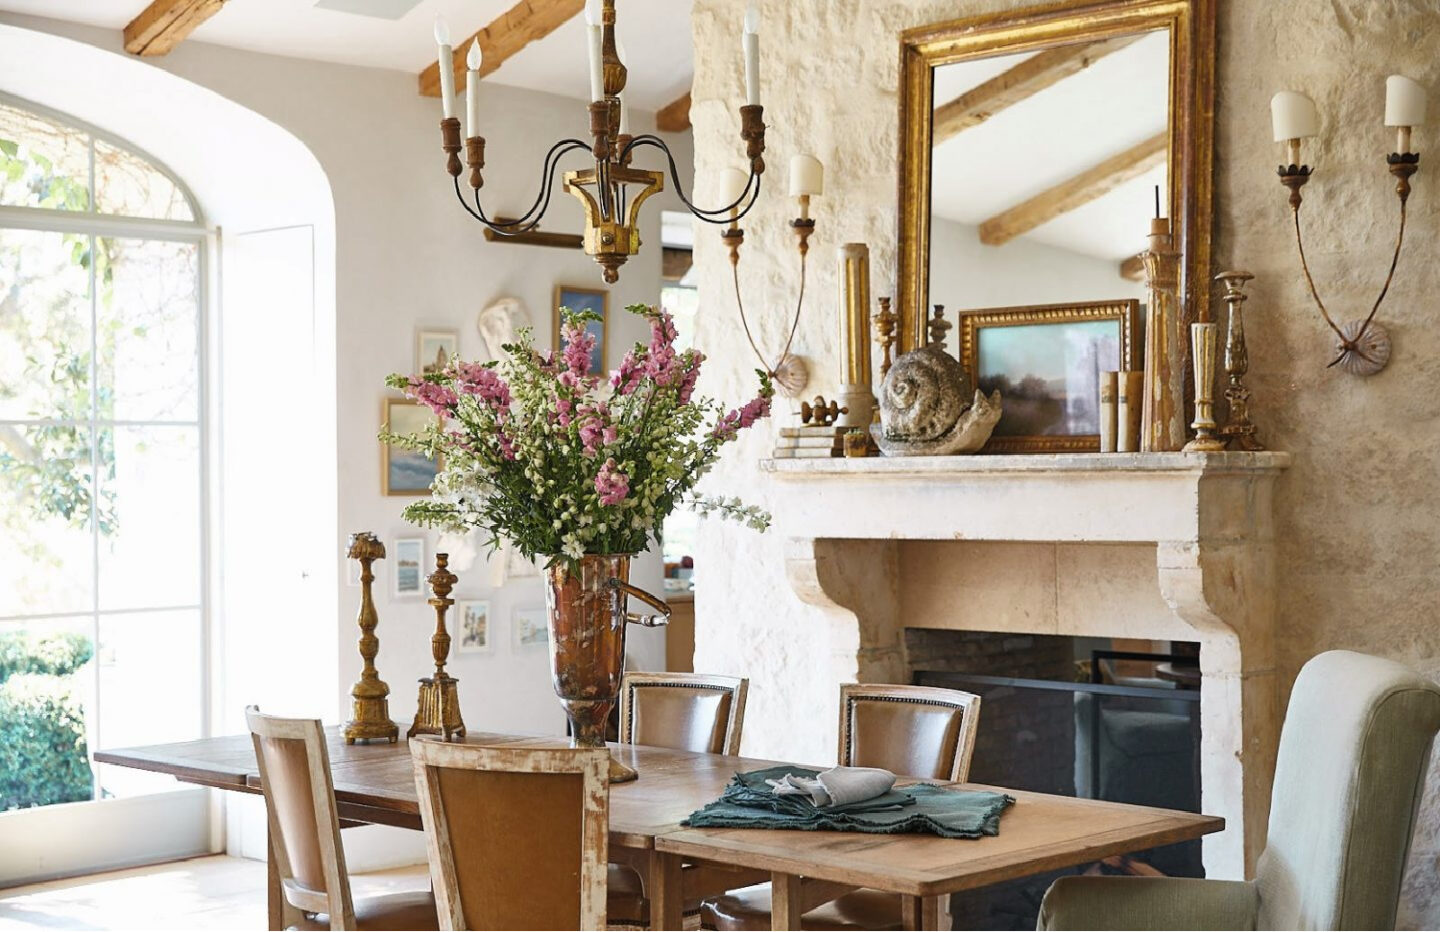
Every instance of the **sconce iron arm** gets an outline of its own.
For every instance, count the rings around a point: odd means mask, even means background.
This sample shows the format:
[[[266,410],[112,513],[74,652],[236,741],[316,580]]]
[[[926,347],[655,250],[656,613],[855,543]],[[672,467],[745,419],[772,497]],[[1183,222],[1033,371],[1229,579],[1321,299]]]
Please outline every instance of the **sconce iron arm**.
[[[1400,205],[1400,220],[1397,238],[1391,264],[1384,284],[1370,312],[1356,337],[1357,343],[1361,340],[1386,296],[1396,271],[1404,240],[1407,214],[1406,206],[1407,198],[1402,195]]]
[[[1303,243],[1300,220],[1300,205],[1298,196],[1292,200],[1292,211],[1297,248],[1305,277],[1312,296],[1326,323],[1341,340],[1345,340],[1344,335],[1329,314],[1319,294],[1308,265]]]
[[[805,293],[807,276],[807,253],[803,250],[800,255],[800,281],[792,323],[787,339],[781,352],[773,365],[764,356],[753,337],[745,311],[738,272],[738,263],[732,262],[732,275],[737,305],[743,328],[750,346],[767,374],[774,377],[789,355],[797,330]]]

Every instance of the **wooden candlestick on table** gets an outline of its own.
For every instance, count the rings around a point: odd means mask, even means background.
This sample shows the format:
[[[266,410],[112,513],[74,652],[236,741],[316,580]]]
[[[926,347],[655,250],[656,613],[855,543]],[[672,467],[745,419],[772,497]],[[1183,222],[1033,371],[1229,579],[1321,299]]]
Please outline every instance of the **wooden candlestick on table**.
[[[436,668],[433,676],[420,678],[416,714],[413,724],[407,732],[407,739],[419,734],[438,734],[446,741],[462,739],[466,732],[458,702],[457,679],[447,674],[444,668],[451,645],[451,638],[446,628],[445,614],[455,601],[448,597],[459,579],[448,568],[448,554],[440,553],[436,555],[436,569],[427,579],[434,596],[427,602],[436,610],[436,629],[431,641]]]
[[[380,679],[374,661],[378,653],[379,641],[374,632],[378,624],[378,616],[372,599],[373,561],[386,557],[384,545],[371,532],[359,532],[351,535],[347,556],[360,562],[362,597],[357,623],[361,631],[359,651],[364,662],[361,677],[352,687],[352,718],[344,725],[343,732],[347,744],[352,744],[357,740],[385,739],[392,743],[398,740],[398,726],[388,717],[388,685]]]

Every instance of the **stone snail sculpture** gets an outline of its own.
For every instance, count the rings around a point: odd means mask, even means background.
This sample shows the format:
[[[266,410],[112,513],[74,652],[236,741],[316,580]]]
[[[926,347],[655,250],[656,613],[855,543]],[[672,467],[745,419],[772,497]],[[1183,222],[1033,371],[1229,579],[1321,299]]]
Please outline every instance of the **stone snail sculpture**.
[[[950,455],[973,453],[984,447],[1001,415],[1001,397],[998,389],[989,396],[974,387],[964,367],[938,346],[932,344],[903,355],[892,366],[883,381],[879,400],[881,423],[871,426],[871,433],[882,452],[888,456]]]

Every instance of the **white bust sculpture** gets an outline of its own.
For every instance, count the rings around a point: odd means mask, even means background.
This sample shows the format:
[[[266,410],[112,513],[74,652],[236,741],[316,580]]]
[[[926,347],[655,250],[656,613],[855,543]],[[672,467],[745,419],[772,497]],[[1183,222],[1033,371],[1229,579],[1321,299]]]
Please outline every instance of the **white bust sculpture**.
[[[502,347],[514,341],[518,330],[531,325],[531,318],[522,301],[514,297],[501,297],[493,301],[482,310],[477,321],[477,327],[488,352],[490,360],[501,360],[504,354]]]

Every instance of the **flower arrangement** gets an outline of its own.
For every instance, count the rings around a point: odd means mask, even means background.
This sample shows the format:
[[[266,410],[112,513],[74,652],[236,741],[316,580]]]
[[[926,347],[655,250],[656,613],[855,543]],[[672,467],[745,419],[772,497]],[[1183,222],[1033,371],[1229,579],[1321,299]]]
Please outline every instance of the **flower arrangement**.
[[[762,372],[758,395],[732,411],[693,394],[705,356],[697,350],[675,350],[676,329],[670,314],[641,304],[626,308],[649,319],[652,340],[634,345],[608,379],[588,374],[595,337],[584,325],[596,316],[563,310],[562,351],[535,351],[529,330],[522,330],[504,362],[481,364],[453,360],[442,369],[420,375],[391,374],[386,383],[430,407],[439,416],[435,424],[412,436],[381,432],[381,441],[442,458],[444,466],[432,485],[433,497],[407,506],[403,516],[413,523],[457,532],[480,530],[492,548],[507,539],[527,558],[574,561],[587,554],[631,553],[645,550],[664,518],[682,504],[743,521],[761,531],[768,525],[768,515],[737,500],[695,496],[693,487],[718,459],[722,447],[770,411],[773,388]]]

